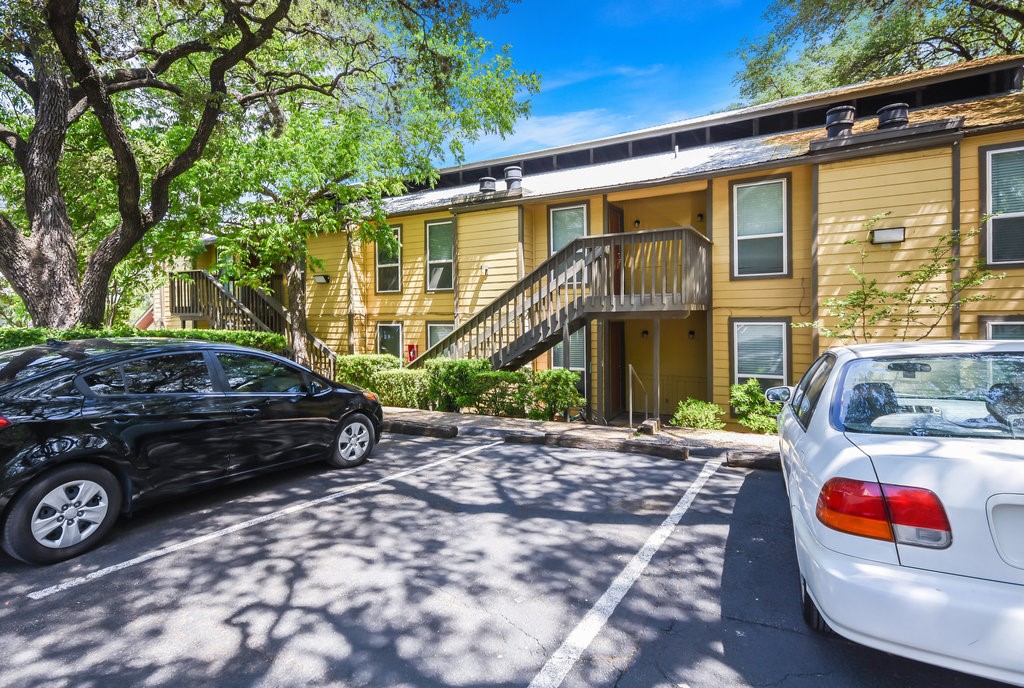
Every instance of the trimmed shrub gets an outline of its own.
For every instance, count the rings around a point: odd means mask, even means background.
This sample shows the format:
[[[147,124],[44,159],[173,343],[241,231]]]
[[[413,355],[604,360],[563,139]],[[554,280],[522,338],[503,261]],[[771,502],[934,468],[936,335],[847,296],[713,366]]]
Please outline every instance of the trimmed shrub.
[[[477,407],[477,386],[475,382],[477,374],[493,371],[490,362],[485,359],[455,359],[435,358],[424,361],[424,369],[428,372],[427,394],[432,408],[439,411],[458,412],[462,407]]]
[[[477,413],[488,415],[520,418],[526,416],[526,409],[533,395],[533,385],[529,374],[522,371],[483,371],[476,374],[474,382],[476,400],[475,405]]]
[[[534,386],[532,403],[529,413],[530,418],[541,420],[553,420],[555,413],[563,413],[570,407],[582,407],[586,401],[576,388],[580,380],[579,372],[559,368],[547,370],[537,371],[533,377]]]
[[[0,328],[0,350],[43,344],[48,338],[63,341],[96,338],[129,337],[159,337],[224,342],[263,350],[279,354],[286,353],[286,342],[283,336],[275,333],[226,330],[203,330],[199,329],[181,330],[138,330],[126,327],[106,329],[78,328],[62,330],[43,328]]]
[[[672,418],[669,422],[674,426],[691,428],[719,430],[724,428],[725,424],[722,419],[726,412],[715,403],[694,399],[689,397],[684,401],[680,401]]]
[[[765,434],[773,434],[777,432],[777,418],[782,409],[782,404],[769,402],[765,397],[763,389],[757,379],[752,378],[742,385],[734,385],[730,387],[730,403],[737,413],[737,422],[753,431]]]
[[[427,386],[428,374],[425,370],[401,368],[379,370],[372,375],[368,388],[377,393],[382,405],[410,408],[427,408]]]
[[[336,377],[337,381],[353,384],[377,392],[372,386],[371,380],[374,374],[380,371],[401,368],[401,359],[389,354],[357,354],[338,356],[336,366]]]

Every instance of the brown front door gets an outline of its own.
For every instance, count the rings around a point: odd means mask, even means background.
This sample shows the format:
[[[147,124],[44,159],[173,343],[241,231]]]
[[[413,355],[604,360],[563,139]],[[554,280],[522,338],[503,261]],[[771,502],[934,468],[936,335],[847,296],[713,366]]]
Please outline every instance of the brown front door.
[[[608,210],[608,234],[622,233],[624,229],[624,213],[622,209],[616,206],[609,205]],[[613,265],[614,275],[613,279],[614,289],[614,294],[619,294],[621,291],[621,279],[622,249],[621,245],[616,244],[613,249]]]
[[[626,368],[625,363],[625,323],[621,321],[609,321],[607,329],[608,337],[607,355],[608,389],[606,416],[610,419],[622,413],[624,406],[624,396]]]

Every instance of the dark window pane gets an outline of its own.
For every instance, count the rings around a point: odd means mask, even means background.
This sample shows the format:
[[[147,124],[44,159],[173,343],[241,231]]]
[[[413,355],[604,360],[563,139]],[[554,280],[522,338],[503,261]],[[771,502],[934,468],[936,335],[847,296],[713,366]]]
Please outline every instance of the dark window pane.
[[[176,394],[209,393],[214,391],[205,360],[201,354],[186,354],[155,357],[127,363],[122,367],[128,394]]]
[[[85,382],[92,392],[98,395],[104,395],[125,394],[125,389],[123,380],[119,368],[113,368],[87,374],[83,377]]]
[[[440,264],[430,264],[428,271],[428,289],[435,290],[452,289],[453,284],[452,277],[452,263],[442,263]]]
[[[1003,218],[993,218],[991,222],[992,230],[992,261],[997,262],[1024,261],[1024,216]]]
[[[218,359],[224,371],[230,391],[242,393],[300,393],[306,390],[304,375],[299,371],[276,361],[262,357],[239,354],[218,354]]]
[[[378,291],[400,291],[401,287],[400,280],[400,270],[398,266],[390,267],[379,267],[377,272],[378,274]]]
[[[1009,322],[1005,323],[990,323],[991,339],[1000,340],[1009,340],[1024,339],[1024,322]]]
[[[784,272],[784,266],[783,253],[784,241],[782,237],[775,237],[771,238],[745,239],[737,242],[737,275],[776,274]]]
[[[380,325],[378,328],[378,353],[386,353],[401,358],[402,354],[401,349],[401,325]]]

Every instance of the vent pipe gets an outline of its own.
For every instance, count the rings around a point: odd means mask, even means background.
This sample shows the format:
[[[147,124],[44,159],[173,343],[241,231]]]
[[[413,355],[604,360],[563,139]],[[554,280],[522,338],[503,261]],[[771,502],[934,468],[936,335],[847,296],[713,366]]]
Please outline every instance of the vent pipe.
[[[479,181],[479,191],[482,193],[494,193],[496,189],[496,181],[494,177],[482,177]]]
[[[850,136],[856,114],[856,108],[851,105],[842,105],[831,108],[826,111],[826,127],[828,139]]]
[[[878,129],[887,129],[905,126],[908,124],[909,118],[908,111],[910,106],[906,103],[894,103],[881,108],[877,111],[878,117]]]
[[[511,166],[504,168],[504,176],[508,191],[521,189],[522,177],[522,168],[519,166]]]

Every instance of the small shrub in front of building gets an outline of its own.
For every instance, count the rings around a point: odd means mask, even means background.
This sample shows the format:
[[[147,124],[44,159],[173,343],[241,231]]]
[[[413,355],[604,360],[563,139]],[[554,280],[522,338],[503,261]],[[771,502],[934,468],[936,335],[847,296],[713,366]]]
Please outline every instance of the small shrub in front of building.
[[[419,369],[396,368],[392,369],[379,370],[373,374],[367,387],[377,393],[383,405],[410,408],[418,408],[425,409],[429,408],[427,392],[428,384],[428,371]]]
[[[770,402],[765,398],[763,389],[757,379],[751,378],[744,384],[730,386],[730,403],[737,415],[737,422],[753,431],[765,434],[773,434],[777,432],[777,418],[782,409],[782,405]]]
[[[440,411],[457,412],[466,407],[474,407],[478,406],[476,377],[482,373],[493,372],[490,362],[485,359],[451,359],[440,358],[424,361],[424,368],[428,372],[427,393],[432,409]]]
[[[530,418],[540,420],[553,420],[556,413],[563,414],[571,407],[582,407],[586,401],[577,389],[580,379],[579,372],[563,369],[549,369],[535,372],[533,376],[533,397],[531,407],[528,414]]]
[[[721,407],[714,403],[695,399],[689,397],[685,400],[679,402],[676,410],[670,422],[673,426],[690,428],[719,430],[725,427],[723,419],[725,412]]]
[[[475,406],[477,413],[488,415],[518,418],[525,417],[534,392],[534,385],[529,373],[522,371],[484,371],[476,374],[474,382],[476,399]]]
[[[397,369],[401,368],[401,360],[396,356],[389,354],[357,354],[338,356],[336,364],[336,379],[341,382],[353,384],[379,393],[372,385],[371,380],[375,373],[380,371]]]

